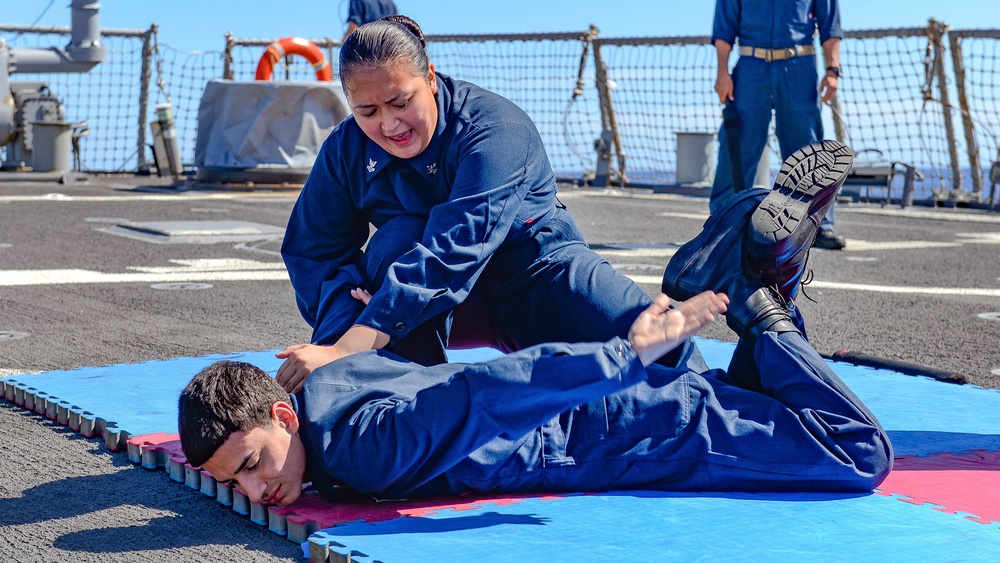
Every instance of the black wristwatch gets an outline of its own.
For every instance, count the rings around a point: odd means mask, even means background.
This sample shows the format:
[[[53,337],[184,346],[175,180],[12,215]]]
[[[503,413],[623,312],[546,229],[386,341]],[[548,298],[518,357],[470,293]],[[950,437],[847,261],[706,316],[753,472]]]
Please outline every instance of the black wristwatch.
[[[841,74],[841,70],[839,66],[830,66],[826,68],[827,73],[832,73],[835,77],[839,78]]]

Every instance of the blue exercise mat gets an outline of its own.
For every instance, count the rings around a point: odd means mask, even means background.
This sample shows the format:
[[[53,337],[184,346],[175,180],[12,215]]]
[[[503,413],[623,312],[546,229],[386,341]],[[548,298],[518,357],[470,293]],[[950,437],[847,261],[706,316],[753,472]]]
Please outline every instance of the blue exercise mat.
[[[804,494],[686,494],[637,491],[568,496],[552,500],[527,499],[521,504],[484,507],[470,510],[449,511],[370,524],[359,521],[314,533],[309,542],[322,545],[353,562],[468,561],[550,562],[555,561],[795,561],[917,561],[990,560],[1000,539],[1000,530],[887,497]]]
[[[700,559],[809,561],[891,559],[906,560],[988,560],[1000,542],[1000,526],[972,521],[960,513],[938,511],[933,506],[901,502],[902,495],[730,494],[682,494],[634,491],[519,499],[514,503],[488,504],[464,510],[442,510],[375,523],[353,522],[318,532],[303,547],[351,555],[354,561],[406,561],[418,558],[539,561],[621,559],[631,560]],[[891,436],[897,456],[932,456],[937,452],[961,453],[967,450],[1000,450],[1000,392],[831,361],[831,366],[879,418]],[[132,435],[176,431],[176,400],[181,389],[198,370],[219,359],[247,360],[273,375],[281,364],[272,350],[87,368],[6,377],[90,411]],[[698,343],[710,367],[727,367],[734,344],[698,338]],[[450,352],[451,361],[467,362],[482,361],[500,355],[496,350],[480,349]]]

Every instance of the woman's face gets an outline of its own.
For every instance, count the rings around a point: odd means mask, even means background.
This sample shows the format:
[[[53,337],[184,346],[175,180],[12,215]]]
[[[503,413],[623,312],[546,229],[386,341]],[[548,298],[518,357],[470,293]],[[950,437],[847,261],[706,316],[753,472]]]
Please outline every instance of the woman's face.
[[[436,100],[437,85],[433,65],[429,63],[427,75],[414,75],[411,67],[401,62],[384,67],[355,69],[346,76],[345,91],[355,119],[367,136],[392,155],[401,158],[411,158],[420,154],[429,144],[437,125],[438,115]]]

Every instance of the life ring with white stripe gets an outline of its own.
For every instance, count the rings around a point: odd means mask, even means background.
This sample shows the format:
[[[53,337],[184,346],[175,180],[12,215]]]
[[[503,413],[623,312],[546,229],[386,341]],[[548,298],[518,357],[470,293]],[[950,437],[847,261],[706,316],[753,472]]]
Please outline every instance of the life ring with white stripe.
[[[314,67],[318,81],[332,81],[332,68],[321,49],[314,43],[306,39],[298,37],[285,37],[269,45],[260,60],[256,70],[255,79],[263,81],[270,80],[275,64],[282,60],[287,55],[301,55]]]

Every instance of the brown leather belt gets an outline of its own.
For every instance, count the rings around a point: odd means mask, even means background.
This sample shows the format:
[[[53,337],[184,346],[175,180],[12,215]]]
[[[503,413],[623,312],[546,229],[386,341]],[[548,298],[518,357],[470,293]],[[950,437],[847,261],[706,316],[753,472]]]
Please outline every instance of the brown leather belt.
[[[750,56],[756,58],[762,59],[768,62],[793,58],[802,56],[815,55],[815,48],[811,45],[797,45],[793,47],[780,49],[769,49],[747,46],[739,46],[739,54],[742,56]]]

